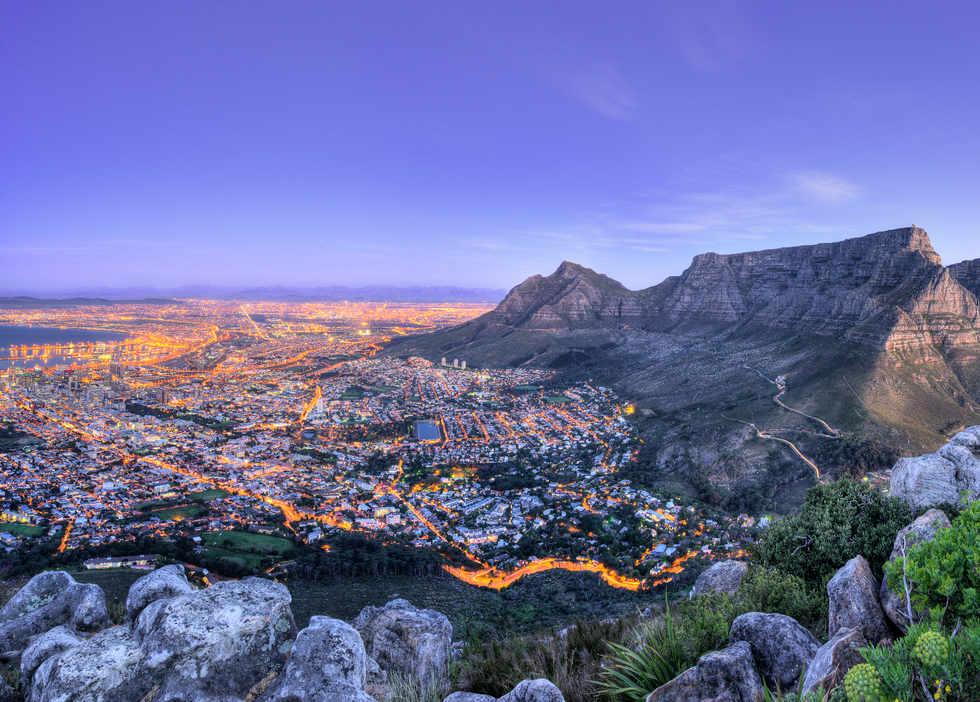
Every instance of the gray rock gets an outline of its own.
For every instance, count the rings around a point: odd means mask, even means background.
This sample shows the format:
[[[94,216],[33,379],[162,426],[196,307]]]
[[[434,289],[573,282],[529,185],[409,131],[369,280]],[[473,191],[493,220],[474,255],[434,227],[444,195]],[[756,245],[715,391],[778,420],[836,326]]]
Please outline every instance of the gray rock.
[[[219,583],[207,589],[152,603],[145,608],[131,627],[114,627],[44,662],[35,673],[28,702],[137,702],[153,692],[152,702],[240,702],[256,684],[284,665],[297,633],[289,605],[291,600],[288,590],[278,583],[251,578],[241,581]]]
[[[853,666],[863,663],[864,661],[857,649],[866,646],[867,642],[858,629],[842,628],[825,644],[819,649],[807,668],[803,682],[804,692],[827,690],[831,689],[843,681],[846,674]]]
[[[497,698],[487,695],[461,691],[459,692],[455,692],[445,698],[444,702],[496,702]]]
[[[877,644],[883,639],[891,639],[891,633],[887,619],[878,599],[879,584],[874,577],[868,563],[862,556],[858,555],[846,563],[826,585],[829,598],[829,621],[828,630],[832,636],[841,628],[854,628],[859,630],[867,642]]]
[[[3,649],[23,649],[33,637],[45,632],[56,626],[65,625],[80,631],[95,631],[111,625],[106,607],[104,592],[96,585],[78,583],[65,572],[56,571],[39,574],[30,580],[0,611],[0,641],[4,642]]]
[[[80,641],[72,631],[63,626],[58,626],[37,637],[24,651],[21,657],[20,668],[22,679],[29,684],[36,670],[48,659],[78,645]]]
[[[419,610],[403,599],[395,599],[383,608],[365,607],[355,620],[353,626],[361,636],[368,654],[388,673],[395,672],[423,683],[427,680],[434,679],[440,684],[448,684],[448,665],[451,653],[452,626],[443,614],[430,610]]]
[[[564,698],[560,690],[552,683],[545,679],[523,680],[511,691],[498,699],[498,702],[564,702]]]
[[[756,668],[751,646],[746,642],[742,641],[733,644],[723,650],[706,654],[699,659],[697,664],[666,684],[656,689],[646,698],[646,702],[704,702],[722,700],[730,700],[734,702],[755,702],[764,698],[763,682]]]
[[[368,656],[366,659],[367,663],[366,676],[366,684],[379,685],[383,685],[387,683],[387,674],[378,664],[374,659]]]
[[[193,593],[196,589],[188,582],[182,565],[170,565],[155,570],[133,583],[129,590],[126,602],[126,621],[133,622],[148,604],[159,600],[170,599],[181,595]]]
[[[891,562],[903,557],[908,548],[919,543],[932,541],[940,528],[951,528],[951,522],[941,510],[931,509],[900,531],[896,537],[889,561]],[[892,588],[887,573],[883,577],[879,593],[879,597],[882,608],[890,621],[904,633],[908,633],[909,621],[909,609],[905,595],[903,582],[899,581]],[[911,615],[917,619],[922,614],[913,608]]]
[[[742,615],[735,619],[730,631],[729,642],[747,641],[751,646],[753,657],[759,671],[768,681],[779,684],[780,688],[788,691],[797,682],[804,666],[809,664],[820,647],[819,641],[805,628],[794,619],[785,615],[753,612]]]
[[[961,504],[960,492],[968,491],[968,501],[980,499],[980,426],[972,426],[957,434],[938,452],[917,457],[900,459],[893,468],[890,484],[890,494],[906,500],[913,508],[936,505],[942,503]]]
[[[14,702],[14,695],[13,690],[6,684],[7,683],[0,678],[0,702]]]
[[[367,657],[363,643],[357,631],[344,622],[321,616],[313,616],[307,628],[299,632],[283,670],[264,693],[258,698],[260,702],[286,702],[293,699],[304,700],[318,700],[328,691],[337,689],[340,683],[362,691],[366,681]]]
[[[748,563],[730,560],[714,564],[699,575],[690,595],[692,597],[712,592],[718,592],[732,595],[736,594],[743,578],[748,569]]]

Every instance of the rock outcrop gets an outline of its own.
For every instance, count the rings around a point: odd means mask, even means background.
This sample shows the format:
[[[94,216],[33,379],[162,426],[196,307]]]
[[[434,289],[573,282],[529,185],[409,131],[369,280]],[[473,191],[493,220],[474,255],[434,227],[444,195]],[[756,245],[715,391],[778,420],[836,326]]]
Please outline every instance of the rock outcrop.
[[[30,580],[0,611],[0,648],[7,650],[19,650],[24,648],[33,637],[60,625],[79,631],[95,631],[110,625],[104,592],[96,585],[78,583],[68,574],[62,571],[40,573]]]
[[[690,594],[691,597],[712,592],[717,592],[732,595],[736,594],[743,578],[748,569],[748,564],[740,561],[729,560],[714,564],[699,575]]]
[[[879,585],[872,573],[869,565],[863,556],[858,555],[839,569],[828,583],[827,588],[829,599],[829,620],[828,631],[833,635],[842,628],[857,629],[867,641],[877,645],[881,640],[892,638],[887,619],[879,601]]]
[[[854,666],[865,662],[857,649],[866,646],[867,642],[857,629],[842,628],[825,644],[817,652],[807,667],[803,682],[804,692],[828,690],[842,682],[846,673]]]
[[[700,657],[696,665],[648,695],[645,702],[708,702],[716,700],[729,700],[733,702],[753,702],[764,698],[763,682],[757,670],[750,644],[741,640],[721,651],[711,652]]]
[[[152,602],[163,599],[171,599],[178,596],[191,593],[196,591],[186,578],[183,565],[169,565],[155,570],[138,580],[130,587],[126,602],[126,621],[131,622]]]
[[[358,631],[370,656],[388,673],[395,672],[422,682],[433,679],[440,683],[448,682],[448,665],[451,653],[452,627],[445,615],[431,610],[419,610],[403,599],[396,599],[379,608],[370,606],[363,609],[353,623],[353,627]]]
[[[521,681],[513,690],[498,699],[498,702],[564,702],[564,698],[559,688],[546,679],[535,679]]]
[[[363,642],[355,629],[342,621],[320,616],[313,616],[307,628],[300,631],[290,652],[284,668],[264,693],[258,698],[258,702],[326,702],[334,700],[349,700],[353,702],[371,702],[372,698],[364,692],[368,659]]]
[[[147,605],[130,626],[114,627],[45,660],[35,672],[28,702],[79,702],[97,699],[101,702],[131,702],[146,699],[161,702],[239,702],[259,683],[284,665],[297,633],[289,605],[291,600],[288,590],[278,583],[251,578],[242,581],[222,582],[204,590],[165,599],[158,599]]]
[[[63,626],[57,626],[35,638],[32,642],[22,653],[20,668],[22,679],[25,684],[29,685],[37,669],[48,659],[78,645],[81,641],[74,632]]]
[[[889,562],[892,562],[904,556],[908,549],[917,544],[933,540],[939,528],[951,528],[951,523],[944,512],[932,508],[900,531],[895,540]],[[908,633],[909,623],[909,609],[902,582],[897,582],[892,585],[889,581],[889,575],[884,573],[879,591],[879,599],[883,610],[891,622],[904,633]],[[922,614],[913,608],[911,615],[917,619]]]
[[[784,690],[789,690],[798,680],[804,667],[809,664],[820,647],[820,642],[805,628],[794,619],[785,615],[753,612],[742,615],[735,619],[730,630],[729,643],[744,641],[750,644],[754,660],[761,675]]]
[[[972,426],[957,434],[944,446],[935,453],[912,458],[901,458],[893,468],[890,484],[890,495],[903,498],[914,508],[937,505],[942,503],[961,504],[960,493],[966,491],[968,501],[980,499],[980,426]]]

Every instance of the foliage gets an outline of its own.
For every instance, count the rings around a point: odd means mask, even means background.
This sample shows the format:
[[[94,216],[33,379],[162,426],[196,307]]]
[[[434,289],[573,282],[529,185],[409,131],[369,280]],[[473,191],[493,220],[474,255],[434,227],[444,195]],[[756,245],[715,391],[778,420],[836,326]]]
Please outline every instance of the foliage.
[[[423,684],[413,676],[403,676],[397,672],[388,672],[387,689],[384,702],[441,702],[448,694],[448,690],[444,689],[435,678],[430,677]]]
[[[594,685],[605,695],[613,699],[642,700],[652,691],[670,681],[686,669],[683,645],[679,639],[674,615],[667,613],[648,624],[640,627],[641,632],[634,646],[610,643],[611,653],[603,659],[601,675]]]
[[[812,452],[814,461],[821,466],[836,468],[836,474],[842,476],[847,475],[853,478],[861,478],[866,472],[893,466],[900,456],[892,447],[886,446],[873,439],[862,439],[850,433],[837,440],[820,442]]]
[[[826,637],[829,613],[829,601],[825,589],[808,586],[803,580],[796,576],[787,574],[777,569],[751,564],[741,582],[738,594],[747,611],[784,614],[793,618],[820,638]]]
[[[948,618],[964,618],[980,616],[980,500],[971,504],[953,520],[951,528],[938,530],[933,540],[912,546],[904,558],[899,558],[886,566],[890,582],[902,583],[904,577],[910,586],[911,598],[917,609],[941,612],[944,621]]]
[[[900,499],[887,496],[862,484],[845,479],[809,489],[800,515],[776,521],[767,529],[757,545],[752,560],[763,566],[780,569],[803,580],[811,587],[822,587],[830,576],[848,561],[858,555],[864,555],[877,579],[882,576],[882,565],[889,559],[896,533],[912,520],[912,512],[907,503]]]
[[[846,681],[849,702],[864,700],[868,702],[914,702],[966,702],[980,699],[980,620],[959,629],[954,637],[943,631],[935,620],[912,626],[906,636],[896,641],[893,646],[870,646],[860,650],[867,663],[856,667],[849,672]]]
[[[700,656],[708,652],[722,649],[727,646],[729,630],[736,617],[749,611],[746,604],[727,594],[721,593],[707,593],[688,600],[682,600],[677,603],[678,628],[677,637],[684,651],[684,661],[687,666],[695,665]]]
[[[596,699],[596,687],[593,681],[599,671],[599,660],[609,652],[611,643],[623,644],[629,631],[625,618],[611,622],[605,621],[579,622],[562,633],[547,638],[529,637],[495,640],[478,645],[471,644],[464,653],[457,686],[464,690],[500,697],[509,692],[523,679],[546,678],[560,689],[566,702],[584,702]]]

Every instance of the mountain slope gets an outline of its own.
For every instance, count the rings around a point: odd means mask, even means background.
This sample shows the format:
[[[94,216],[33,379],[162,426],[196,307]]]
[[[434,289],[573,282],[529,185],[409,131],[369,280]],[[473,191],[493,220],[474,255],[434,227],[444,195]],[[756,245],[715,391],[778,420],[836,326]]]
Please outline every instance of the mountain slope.
[[[880,442],[887,450],[910,455],[937,448],[956,430],[980,421],[980,260],[944,267],[923,229],[908,227],[833,243],[729,255],[701,254],[685,272],[644,290],[633,291],[589,269],[565,261],[550,277],[533,276],[512,290],[495,310],[458,327],[391,343],[388,354],[459,357],[470,365],[525,365],[560,369],[560,380],[588,378],[614,388],[637,405],[636,419],[645,442],[641,464],[658,480],[741,498],[758,493],[771,502],[813,481],[812,470],[773,441],[760,439],[754,430],[782,432],[811,455],[829,455],[832,440],[819,437],[812,423],[772,402],[777,388],[764,377],[787,376],[785,404],[828,421],[832,426]],[[848,470],[846,456],[827,462],[828,473]]]

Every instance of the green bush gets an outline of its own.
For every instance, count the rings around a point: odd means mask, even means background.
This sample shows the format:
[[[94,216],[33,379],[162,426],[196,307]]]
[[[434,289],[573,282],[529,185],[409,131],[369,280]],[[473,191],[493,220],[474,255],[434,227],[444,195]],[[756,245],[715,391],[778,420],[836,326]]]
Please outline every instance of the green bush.
[[[747,611],[784,614],[791,617],[807,628],[819,638],[826,638],[829,613],[829,600],[824,588],[810,587],[800,578],[783,572],[777,569],[751,564],[740,585],[738,596]]]
[[[809,488],[800,515],[774,522],[761,537],[753,555],[753,561],[766,567],[780,569],[803,580],[810,587],[823,587],[827,579],[849,560],[858,555],[864,555],[877,579],[882,577],[882,566],[889,557],[897,532],[912,521],[912,511],[905,501],[887,496],[863,484],[844,479],[833,483]]]
[[[954,636],[940,629],[936,620],[911,626],[908,635],[899,639],[891,646],[870,646],[859,651],[868,663],[853,668],[848,674],[845,682],[849,702],[864,700],[868,702],[936,702],[973,702],[980,698],[980,620],[959,629]]]
[[[595,682],[597,689],[610,698],[630,700],[636,702],[643,700],[654,690],[670,681],[686,669],[684,650],[679,638],[674,615],[666,613],[651,622],[640,626],[637,631],[637,641],[632,645],[609,643],[611,653],[603,659],[599,678]]]
[[[918,611],[940,612],[941,622],[963,618],[980,617],[980,501],[972,503],[953,520],[951,528],[938,530],[933,540],[910,547],[906,556],[888,564],[886,568],[890,583],[903,583],[903,576],[910,586],[911,599]]]

